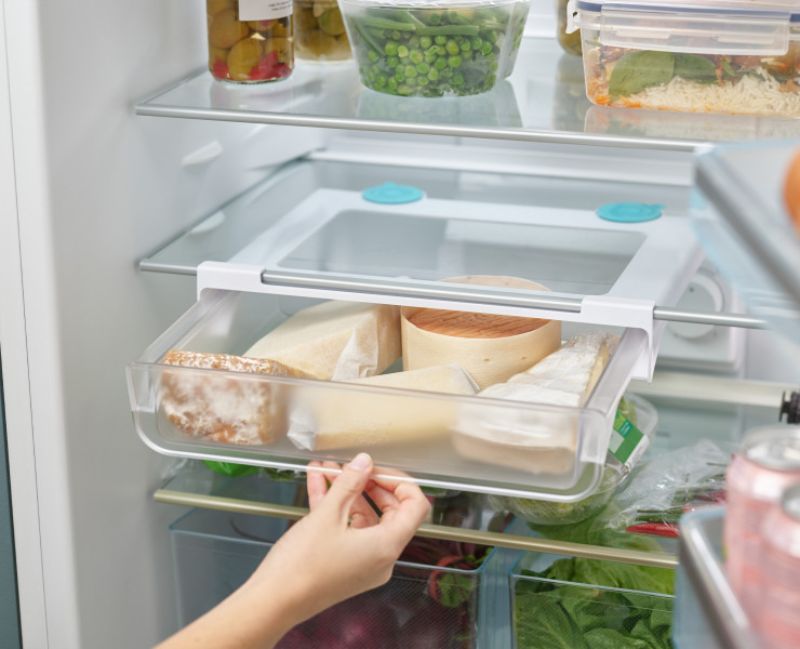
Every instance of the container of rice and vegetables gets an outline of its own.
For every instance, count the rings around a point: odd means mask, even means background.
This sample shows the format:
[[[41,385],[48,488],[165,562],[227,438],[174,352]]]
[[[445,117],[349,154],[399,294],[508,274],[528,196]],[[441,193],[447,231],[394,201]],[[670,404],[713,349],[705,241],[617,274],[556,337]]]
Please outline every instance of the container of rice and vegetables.
[[[800,8],[795,0],[570,0],[576,16],[570,29],[580,28],[588,100],[598,105],[689,112],[706,112],[800,118]]]

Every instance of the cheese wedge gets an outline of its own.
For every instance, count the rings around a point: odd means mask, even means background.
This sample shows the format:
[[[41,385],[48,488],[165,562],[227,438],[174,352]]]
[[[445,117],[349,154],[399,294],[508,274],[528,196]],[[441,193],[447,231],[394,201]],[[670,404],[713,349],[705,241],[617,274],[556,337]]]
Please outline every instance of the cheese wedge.
[[[538,361],[559,348],[561,341],[561,323],[552,320],[435,309],[406,308],[401,309],[401,322],[404,370],[413,370],[436,365],[457,364],[464,368],[483,389],[493,384],[503,382],[516,373],[528,369]],[[525,279],[502,276],[469,276],[446,279],[447,282],[495,286],[503,288],[521,288],[540,291],[547,289],[539,284]]]
[[[447,399],[426,398],[412,393],[394,394],[375,391],[336,390],[331,386],[326,389],[307,393],[292,412],[289,439],[300,448],[312,450],[325,450],[347,448],[360,448],[382,444],[411,442],[448,436],[456,420],[456,404]],[[367,387],[399,388],[448,394],[475,395],[478,387],[465,371],[458,366],[450,365],[388,374],[347,382]]]
[[[322,380],[345,380],[370,376],[381,373],[401,355],[400,341],[399,308],[394,306],[338,302],[325,302],[299,311],[261,339],[245,352],[246,357],[269,359],[298,370],[311,377]]]
[[[184,368],[240,372],[243,376],[164,369],[162,373],[159,400],[161,411],[168,421],[184,435],[216,442],[243,445],[268,445],[287,432],[284,386],[257,378],[261,376],[304,377],[302,373],[271,360],[255,359],[216,353],[202,353],[183,350],[171,350],[162,360],[162,364]]]
[[[508,382],[492,386],[482,391],[479,396],[545,405],[541,410],[506,407],[471,405],[463,410],[459,418],[454,443],[459,453],[468,458],[538,473],[563,473],[569,471],[574,464],[577,445],[577,433],[580,416],[579,409],[585,404],[606,366],[617,340],[616,336],[605,334],[590,334],[573,338],[558,351],[548,356],[527,371],[513,376]],[[566,407],[573,410],[551,411],[546,405]]]

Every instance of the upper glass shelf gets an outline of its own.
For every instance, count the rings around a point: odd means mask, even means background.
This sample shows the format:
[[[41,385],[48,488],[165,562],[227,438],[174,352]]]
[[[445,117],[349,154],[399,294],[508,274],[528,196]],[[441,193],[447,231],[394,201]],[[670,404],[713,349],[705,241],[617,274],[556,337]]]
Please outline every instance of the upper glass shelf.
[[[697,168],[697,184],[705,199],[699,205],[696,229],[708,255],[729,276],[753,312],[767,319],[771,325],[793,341],[800,343],[800,233],[793,226],[783,202],[783,186],[792,156],[800,150],[800,140],[786,142],[721,146],[700,157]]]
[[[523,41],[514,74],[489,93],[465,98],[403,98],[369,91],[360,84],[354,63],[323,65],[299,62],[293,76],[287,81],[259,86],[237,86],[214,81],[207,71],[184,80],[136,105],[136,112],[141,115],[388,132],[457,136],[552,143],[604,145],[689,152],[709,142],[771,138],[800,137],[800,120],[618,109],[593,106],[585,97],[581,59],[562,52],[554,39],[528,38]]]

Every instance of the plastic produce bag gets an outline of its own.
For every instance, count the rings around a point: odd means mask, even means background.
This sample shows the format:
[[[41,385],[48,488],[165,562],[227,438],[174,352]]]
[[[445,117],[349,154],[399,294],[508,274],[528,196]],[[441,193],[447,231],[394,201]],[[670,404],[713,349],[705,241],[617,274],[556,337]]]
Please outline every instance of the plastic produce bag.
[[[669,452],[651,460],[642,466],[629,481],[627,488],[617,495],[615,504],[619,511],[609,518],[608,526],[617,529],[626,529],[631,532],[677,537],[677,523],[683,513],[704,505],[717,504],[724,499],[725,471],[731,457],[709,440],[701,440],[692,446]]]

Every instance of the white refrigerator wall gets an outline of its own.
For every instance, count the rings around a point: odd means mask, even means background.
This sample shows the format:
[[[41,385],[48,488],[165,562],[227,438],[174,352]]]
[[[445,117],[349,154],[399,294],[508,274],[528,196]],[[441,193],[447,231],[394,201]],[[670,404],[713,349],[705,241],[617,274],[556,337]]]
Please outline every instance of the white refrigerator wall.
[[[278,132],[262,127],[135,118],[131,109],[135,99],[195,70],[205,60],[203,0],[70,1],[1,0],[4,18],[3,45],[8,59],[0,76],[0,189],[1,345],[3,356],[15,512],[24,642],[27,648],[83,649],[148,647],[175,627],[174,601],[167,525],[178,513],[149,500],[166,463],[146,448],[133,433],[122,369],[194,300],[194,279],[141,275],[134,263],[262,174],[269,165],[315,146],[318,135],[304,131]]]

